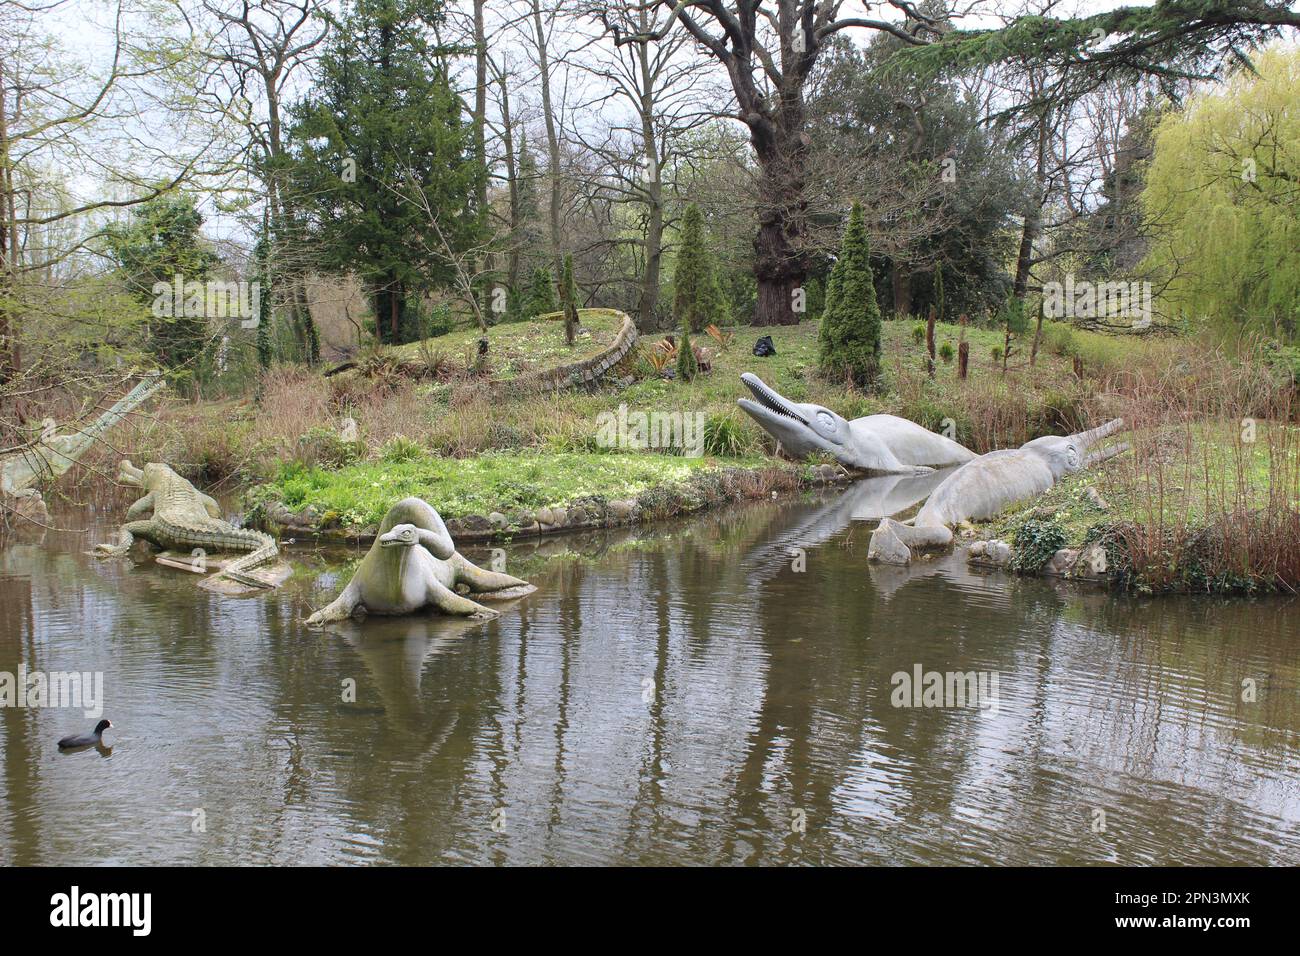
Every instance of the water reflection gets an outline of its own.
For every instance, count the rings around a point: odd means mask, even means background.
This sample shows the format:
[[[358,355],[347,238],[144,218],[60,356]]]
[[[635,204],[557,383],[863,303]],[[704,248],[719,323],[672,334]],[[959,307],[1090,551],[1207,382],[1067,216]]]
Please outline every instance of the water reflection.
[[[511,547],[508,567],[540,588],[487,624],[431,616],[350,623],[322,634],[301,627],[301,618],[336,590],[342,556],[302,553],[298,575],[275,594],[233,599],[201,592],[186,573],[87,558],[81,552],[112,523],[0,549],[0,669],[102,670],[115,734],[111,755],[60,760],[54,741],[84,723],[80,711],[0,709],[0,863],[630,862],[697,863],[1297,862],[1300,836],[1296,777],[1300,666],[1294,601],[1137,600],[1037,581],[974,574],[953,558],[897,570],[866,564],[867,522],[929,490],[890,479],[811,501],[750,506],[642,536],[598,535]],[[927,670],[999,672],[998,711],[893,707],[891,676],[920,664]],[[796,571],[790,549],[803,550],[806,570]],[[1243,700],[1243,681],[1254,681],[1254,702]]]

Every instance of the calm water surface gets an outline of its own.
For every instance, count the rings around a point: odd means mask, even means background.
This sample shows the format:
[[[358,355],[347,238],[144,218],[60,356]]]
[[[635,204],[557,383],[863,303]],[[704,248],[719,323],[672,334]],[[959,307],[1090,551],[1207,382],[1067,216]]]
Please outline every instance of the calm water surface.
[[[193,576],[147,563],[97,561],[81,553],[111,534],[118,507],[56,515],[65,530],[12,540],[0,552],[0,670],[103,671],[112,750],[59,754],[56,739],[94,725],[77,710],[0,708],[0,863],[684,863],[1300,863],[1300,602],[1124,598],[1042,581],[973,574],[951,557],[903,570],[869,566],[865,556],[876,492],[854,490],[814,500],[744,507],[651,533],[578,537],[507,548],[508,567],[540,588],[486,625],[427,615],[307,631],[300,619],[334,595],[356,555],[295,550],[296,577],[269,596],[218,597],[195,587]],[[893,707],[893,674],[923,670],[997,673],[997,709]],[[807,569],[796,572],[791,549],[802,549]],[[1254,681],[1256,700],[1243,702],[1243,681]]]

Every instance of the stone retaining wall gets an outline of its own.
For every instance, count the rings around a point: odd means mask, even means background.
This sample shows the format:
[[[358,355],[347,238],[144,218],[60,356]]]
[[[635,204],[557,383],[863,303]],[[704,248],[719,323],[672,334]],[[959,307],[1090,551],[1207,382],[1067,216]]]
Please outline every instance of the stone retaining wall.
[[[622,324],[611,346],[598,354],[585,360],[527,374],[511,380],[490,382],[489,387],[495,390],[510,388],[530,388],[541,389],[567,387],[574,387],[595,382],[629,353],[637,342],[638,334],[635,324],[629,316],[620,312]]]

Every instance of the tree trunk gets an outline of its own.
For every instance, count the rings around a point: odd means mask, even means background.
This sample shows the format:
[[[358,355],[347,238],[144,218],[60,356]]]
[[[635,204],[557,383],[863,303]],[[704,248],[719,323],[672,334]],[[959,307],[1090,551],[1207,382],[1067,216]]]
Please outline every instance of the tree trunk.
[[[641,79],[641,96],[639,111],[642,128],[642,142],[647,163],[645,189],[648,215],[644,248],[645,260],[638,306],[638,326],[642,333],[657,331],[657,312],[662,254],[663,208],[660,172],[661,159],[655,137],[655,106],[653,93],[654,85],[647,43],[642,43],[636,48]],[[648,26],[647,15],[643,9],[640,14],[643,30]]]
[[[560,236],[561,188],[560,174],[561,158],[557,126],[552,104],[546,36],[542,19],[540,0],[532,0],[532,11],[537,49],[541,98],[548,143],[550,191],[549,217],[550,223],[550,244],[553,274],[558,281],[562,272],[562,262]],[[566,344],[573,345],[576,337],[576,328],[566,310],[565,319],[565,334]]]
[[[486,145],[487,57],[487,44],[484,20],[485,0],[474,0],[473,13],[475,48],[475,88],[474,109],[472,119],[475,157],[481,168],[481,173],[477,188],[476,200],[478,211],[482,212],[487,206]]]
[[[550,192],[549,215],[552,274],[558,282],[562,272],[560,233],[561,190],[560,173],[561,158],[557,126],[552,102],[546,32],[543,24],[540,0],[532,0],[531,9],[537,50],[541,100],[548,145]],[[565,324],[566,342],[572,345],[575,333],[566,314]]]
[[[759,198],[759,229],[754,242],[755,256],[753,271],[757,285],[756,313],[753,322],[755,326],[794,325],[799,323],[802,315],[794,310],[795,291],[804,287],[807,277],[807,258],[800,246],[807,203],[804,196],[806,173],[806,145],[804,141],[802,100],[797,96],[782,104],[779,130],[751,129],[751,136],[760,165]]]
[[[12,380],[21,372],[20,330],[16,304],[19,247],[14,182],[8,134],[3,64],[0,64],[0,386]]]
[[[508,288],[518,297],[519,291],[521,214],[518,178],[506,72],[501,72],[498,78],[501,94],[502,132],[509,202],[510,224],[510,233],[508,259]]]
[[[1043,322],[1044,318],[1043,310],[1040,304],[1029,363],[1031,367],[1036,366],[1036,359],[1040,346]]]
[[[649,205],[649,216],[645,246],[645,268],[638,307],[638,326],[642,333],[657,331],[657,312],[662,254],[663,213],[658,184],[656,182]]]
[[[904,266],[895,261],[891,265],[891,279],[895,318],[900,319],[906,319],[911,313],[912,304],[910,275]]]
[[[1040,220],[1040,210],[1036,208],[1027,211],[1022,229],[1022,235],[1017,257],[1013,289],[1013,293],[1016,298],[1023,300],[1027,292],[1033,260],[1033,247],[1038,235]]]

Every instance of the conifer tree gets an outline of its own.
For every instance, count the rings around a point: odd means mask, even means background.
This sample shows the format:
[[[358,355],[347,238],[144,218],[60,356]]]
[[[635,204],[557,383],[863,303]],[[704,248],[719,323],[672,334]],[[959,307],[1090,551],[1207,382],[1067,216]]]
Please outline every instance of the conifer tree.
[[[256,349],[259,368],[265,370],[270,367],[273,356],[270,334],[272,293],[269,257],[269,243],[263,238],[258,241],[255,253],[259,268],[259,279],[258,322],[256,336]]]
[[[538,268],[534,270],[525,308],[526,318],[535,319],[540,315],[557,312],[559,307],[551,274],[548,268]]]
[[[838,257],[827,286],[826,302],[819,331],[819,362],[822,373],[831,378],[851,380],[858,388],[875,386],[879,374],[881,349],[881,320],[869,258],[869,245],[860,204],[855,202],[851,210]]]
[[[698,206],[692,204],[687,207],[684,216],[681,241],[674,278],[674,317],[684,330],[697,333],[702,332],[718,311],[721,295],[704,232],[703,218]]]
[[[689,382],[699,373],[699,367],[689,335],[689,329],[684,322],[682,325],[676,363],[676,376],[679,381]]]

